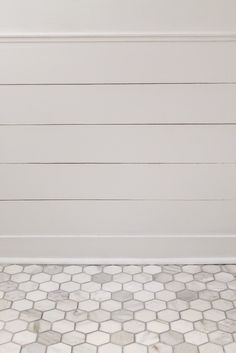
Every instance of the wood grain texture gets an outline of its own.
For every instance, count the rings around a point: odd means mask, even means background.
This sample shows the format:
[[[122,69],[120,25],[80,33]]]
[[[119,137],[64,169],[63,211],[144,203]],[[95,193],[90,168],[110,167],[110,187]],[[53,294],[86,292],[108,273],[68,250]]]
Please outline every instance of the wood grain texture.
[[[114,83],[203,83],[236,82],[236,41],[162,41],[156,42],[150,41],[116,42],[112,41],[102,42],[75,42],[71,41],[53,42],[37,42],[31,41],[23,43],[19,42],[0,42],[0,84],[59,84],[98,83],[103,84]]]
[[[190,199],[188,200],[210,199],[214,200],[221,199],[236,199],[236,165],[195,165],[191,164],[187,165],[88,165],[55,165],[0,165],[0,173],[1,177],[0,190],[0,199],[112,199]]]
[[[121,236],[125,235],[134,236],[163,236],[168,235],[185,236],[218,235],[223,237],[229,235],[235,235],[236,225],[235,211],[236,207],[236,201],[117,201],[15,201],[9,201],[5,202],[0,202],[0,235],[5,236],[17,235],[32,236],[37,235],[42,237],[51,235],[56,236],[82,235],[85,236],[93,235],[100,236]]]
[[[0,124],[193,124],[236,123],[236,84],[194,84],[181,84],[145,85],[139,84],[137,85],[69,85],[37,86],[31,85],[27,86],[7,85],[0,86],[0,95],[1,99],[0,110]]]
[[[194,126],[0,126],[0,163],[45,162],[69,162],[128,163],[132,162],[143,163],[155,162],[168,163],[176,162],[181,163],[223,163],[236,163],[236,126],[199,126]]]

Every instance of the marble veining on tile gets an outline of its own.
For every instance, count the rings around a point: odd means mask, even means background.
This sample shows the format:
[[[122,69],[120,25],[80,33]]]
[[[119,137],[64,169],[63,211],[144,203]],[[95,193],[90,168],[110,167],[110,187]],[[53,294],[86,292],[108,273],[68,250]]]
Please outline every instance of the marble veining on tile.
[[[112,265],[103,266],[61,265],[10,265],[0,265],[0,353],[236,353],[236,265],[147,265],[143,266],[133,265],[120,266]]]

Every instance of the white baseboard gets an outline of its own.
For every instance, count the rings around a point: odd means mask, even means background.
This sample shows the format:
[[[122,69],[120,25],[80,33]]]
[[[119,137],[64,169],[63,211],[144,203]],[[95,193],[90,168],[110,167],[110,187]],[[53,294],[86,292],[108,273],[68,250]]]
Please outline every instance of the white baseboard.
[[[236,263],[236,236],[225,236],[220,236],[138,236],[125,236],[121,237],[117,236],[49,236],[38,237],[11,236],[0,237],[0,263],[51,263],[74,264],[151,264],[176,264],[181,263],[185,264],[202,263]]]

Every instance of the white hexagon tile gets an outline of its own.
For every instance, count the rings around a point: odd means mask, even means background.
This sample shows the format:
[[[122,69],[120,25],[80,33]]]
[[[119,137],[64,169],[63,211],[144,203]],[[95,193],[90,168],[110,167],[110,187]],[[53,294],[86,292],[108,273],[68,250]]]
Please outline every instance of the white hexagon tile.
[[[0,270],[0,353],[236,353],[236,265],[149,265],[143,266],[131,265],[123,266],[111,265],[107,266],[51,265],[1,265]]]

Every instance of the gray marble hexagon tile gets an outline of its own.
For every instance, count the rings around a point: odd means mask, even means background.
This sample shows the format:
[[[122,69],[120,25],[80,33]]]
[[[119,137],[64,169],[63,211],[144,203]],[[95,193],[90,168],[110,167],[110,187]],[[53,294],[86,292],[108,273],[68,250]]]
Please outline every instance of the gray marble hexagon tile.
[[[1,265],[0,270],[0,353],[236,353],[236,265],[165,265],[161,266],[155,265],[139,266],[135,265],[119,266],[40,265]]]

